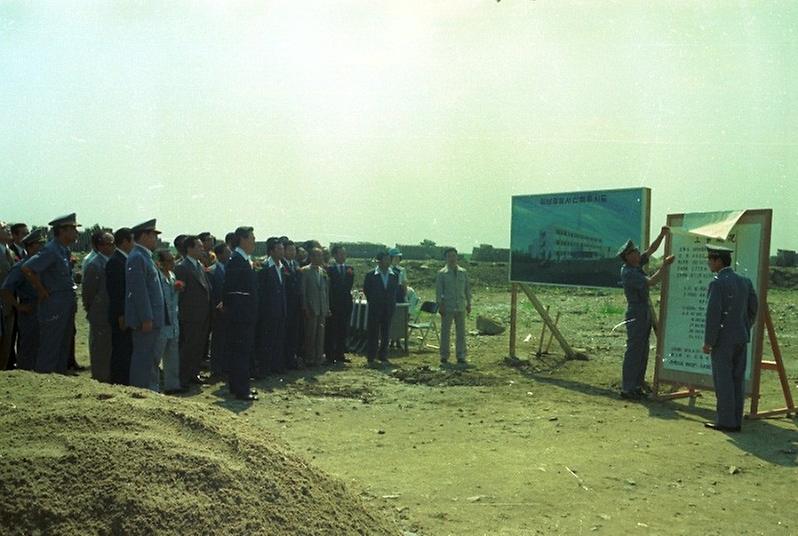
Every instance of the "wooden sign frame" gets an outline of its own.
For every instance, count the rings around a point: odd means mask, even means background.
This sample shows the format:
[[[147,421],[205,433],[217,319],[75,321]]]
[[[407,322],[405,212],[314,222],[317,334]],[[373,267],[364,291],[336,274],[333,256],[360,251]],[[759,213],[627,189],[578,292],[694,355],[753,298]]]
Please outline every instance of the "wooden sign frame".
[[[737,224],[761,223],[763,227],[759,253],[758,280],[753,282],[758,295],[759,305],[759,312],[752,330],[752,358],[750,382],[746,382],[746,395],[751,395],[751,408],[748,418],[756,418],[795,413],[795,409],[769,309],[767,299],[769,272],[769,255],[771,238],[772,216],[772,209],[745,210]],[[664,369],[663,357],[664,349],[664,336],[658,336],[653,388],[654,395],[661,400],[685,397],[694,397],[700,394],[701,389],[712,389],[710,376],[709,382],[695,380],[699,377],[703,379],[707,375],[702,375]],[[758,410],[760,397],[761,373],[762,369],[778,371],[785,401],[786,407],[762,412]],[[662,283],[659,319],[657,329],[658,335],[666,333],[669,279],[665,278]],[[764,334],[766,329],[775,359],[771,361],[763,361]],[[667,217],[668,227],[680,227],[685,219],[686,214],[672,214]],[[660,392],[663,383],[685,388],[685,390],[664,394]],[[670,234],[666,240],[665,251],[666,256],[671,254],[672,244]]]

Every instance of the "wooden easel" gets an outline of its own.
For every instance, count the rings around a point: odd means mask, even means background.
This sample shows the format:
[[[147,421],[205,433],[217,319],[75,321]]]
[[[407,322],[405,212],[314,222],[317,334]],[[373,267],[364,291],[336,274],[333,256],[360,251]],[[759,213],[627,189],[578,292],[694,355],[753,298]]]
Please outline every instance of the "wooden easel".
[[[546,348],[547,354],[552,337],[556,338],[568,359],[585,359],[584,354],[575,352],[559,330],[557,325],[559,318],[559,314],[556,322],[552,319],[547,310],[534,293],[528,286],[522,283],[512,283],[511,290],[511,315],[509,349],[509,356],[516,359],[517,316],[518,290],[521,289],[530,301],[544,322],[544,328],[541,335],[540,346],[542,350],[542,343],[545,333],[546,327],[550,332],[550,337],[549,344]]]
[[[764,319],[774,359],[773,361],[764,361],[762,353],[757,356],[753,371],[751,399],[751,408],[747,418],[752,419],[766,418],[771,416],[796,414],[796,410],[791,393],[787,376],[771,316],[769,306],[766,305]],[[774,370],[778,373],[782,389],[786,407],[759,412],[759,402],[762,370]]]

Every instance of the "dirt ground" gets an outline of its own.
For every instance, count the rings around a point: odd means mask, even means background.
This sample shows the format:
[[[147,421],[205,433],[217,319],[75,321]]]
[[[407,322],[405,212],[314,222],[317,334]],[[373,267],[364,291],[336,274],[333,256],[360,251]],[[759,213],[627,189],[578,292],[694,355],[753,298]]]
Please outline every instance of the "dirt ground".
[[[630,403],[619,400],[617,393],[625,335],[612,327],[622,320],[624,302],[621,290],[590,290],[541,287],[535,289],[544,303],[563,315],[560,325],[570,343],[590,355],[589,361],[566,361],[554,341],[550,355],[535,357],[542,324],[529,303],[520,300],[519,361],[508,361],[508,335],[468,337],[470,368],[439,370],[436,349],[411,345],[410,356],[392,356],[392,366],[377,370],[366,368],[363,356],[354,356],[351,365],[298,372],[258,382],[262,400],[250,406],[224,400],[222,385],[210,386],[184,397],[197,403],[219,405],[242,416],[252,425],[277,435],[314,465],[348,482],[365,501],[392,516],[407,535],[568,534],[798,534],[798,514],[792,496],[798,482],[798,430],[794,417],[746,422],[742,433],[728,435],[704,429],[702,423],[714,417],[714,397],[711,391],[692,401]],[[769,300],[794,395],[798,378],[796,290],[770,290]],[[468,325],[472,330],[477,313],[509,320],[509,300],[506,283],[493,285],[476,280],[474,310]],[[761,409],[784,406],[774,372],[764,372]],[[79,356],[86,363],[85,324],[80,325]],[[421,298],[433,297],[425,277],[418,277]]]

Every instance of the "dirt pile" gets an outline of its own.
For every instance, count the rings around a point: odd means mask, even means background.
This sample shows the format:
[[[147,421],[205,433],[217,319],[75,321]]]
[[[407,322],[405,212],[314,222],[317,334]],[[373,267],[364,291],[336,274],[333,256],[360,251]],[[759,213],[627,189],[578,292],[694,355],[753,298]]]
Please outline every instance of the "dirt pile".
[[[399,534],[398,529],[382,513],[369,511],[363,502],[339,482],[292,454],[268,432],[249,422],[247,418],[226,410],[128,388],[112,387],[81,378],[14,372],[0,374],[0,517],[5,534],[330,534]],[[247,406],[231,404],[231,409],[241,411]]]

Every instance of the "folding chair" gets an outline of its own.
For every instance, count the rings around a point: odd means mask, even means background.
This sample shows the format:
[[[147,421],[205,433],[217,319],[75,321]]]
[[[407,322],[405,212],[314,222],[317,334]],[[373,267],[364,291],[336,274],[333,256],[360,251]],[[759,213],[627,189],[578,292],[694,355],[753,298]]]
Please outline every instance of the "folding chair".
[[[411,333],[417,329],[421,338],[421,346],[423,349],[427,337],[430,331],[433,331],[440,346],[440,338],[435,320],[435,316],[438,312],[438,303],[431,301],[425,301],[422,304],[414,320],[408,323],[408,327]],[[423,314],[427,316],[426,322],[421,320]]]

